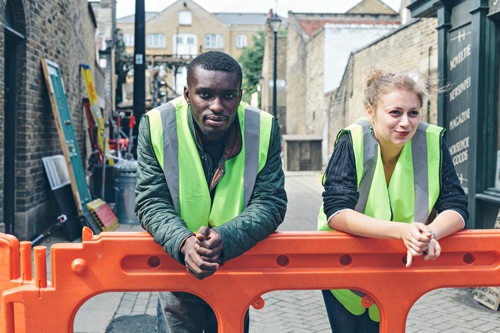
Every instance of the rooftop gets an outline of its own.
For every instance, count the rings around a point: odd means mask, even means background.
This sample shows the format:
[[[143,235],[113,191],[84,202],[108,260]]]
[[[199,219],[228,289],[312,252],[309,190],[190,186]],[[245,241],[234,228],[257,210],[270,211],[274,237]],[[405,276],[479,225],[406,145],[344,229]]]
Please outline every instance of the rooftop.
[[[117,20],[118,23],[135,23],[135,14],[134,14],[119,18]],[[147,21],[157,15],[160,12],[146,12],[145,15],[145,21]]]
[[[267,13],[213,13],[216,17],[224,23],[230,25],[265,25],[267,17]]]

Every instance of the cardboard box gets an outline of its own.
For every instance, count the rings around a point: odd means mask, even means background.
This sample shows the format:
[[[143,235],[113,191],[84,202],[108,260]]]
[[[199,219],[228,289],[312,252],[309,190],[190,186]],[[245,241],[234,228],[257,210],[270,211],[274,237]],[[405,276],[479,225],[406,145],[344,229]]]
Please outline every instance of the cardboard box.
[[[497,311],[499,307],[500,301],[500,287],[478,287],[474,288],[473,295],[475,300],[481,304],[495,311]]]
[[[478,287],[474,288],[473,295],[474,299],[481,304],[495,311],[497,311],[499,307],[500,301],[500,287]],[[495,229],[500,229],[500,209],[497,214],[495,225]]]
[[[500,209],[497,214],[497,216],[494,228],[496,229],[500,229]]]

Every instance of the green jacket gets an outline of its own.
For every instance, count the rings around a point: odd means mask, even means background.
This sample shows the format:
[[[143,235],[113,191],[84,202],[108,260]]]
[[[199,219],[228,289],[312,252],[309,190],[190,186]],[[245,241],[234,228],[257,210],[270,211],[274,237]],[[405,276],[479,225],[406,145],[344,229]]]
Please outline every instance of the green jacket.
[[[284,175],[282,169],[280,153],[281,147],[279,128],[275,120],[272,130],[267,162],[262,170],[258,174],[252,195],[247,208],[236,218],[220,226],[214,228],[220,233],[223,243],[223,261],[227,261],[244,253],[275,230],[282,221],[285,213],[287,200],[284,188]],[[184,265],[183,257],[180,251],[180,246],[185,239],[193,234],[187,227],[185,222],[176,214],[163,172],[156,158],[151,145],[149,125],[146,114],[140,122],[137,153],[138,157],[138,162],[136,192],[136,213],[143,227],[153,236],[155,241],[162,246],[167,253],[180,263]],[[197,144],[201,159],[206,162],[202,165],[209,185],[212,176],[214,164],[221,161],[213,162],[208,154],[203,151],[201,145]],[[194,126],[190,117],[191,134],[195,137],[195,131]]]

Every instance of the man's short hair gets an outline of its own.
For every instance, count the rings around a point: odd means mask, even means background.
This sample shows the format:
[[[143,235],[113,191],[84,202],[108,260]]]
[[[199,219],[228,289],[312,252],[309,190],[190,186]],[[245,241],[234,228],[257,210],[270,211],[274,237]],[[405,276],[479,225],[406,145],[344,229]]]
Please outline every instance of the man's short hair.
[[[242,80],[242,71],[241,67],[237,61],[226,53],[218,51],[211,51],[202,54],[196,57],[191,61],[187,67],[187,83],[189,87],[191,81],[194,70],[198,66],[206,70],[221,71],[231,73],[236,73],[238,77],[239,81],[239,88],[241,88]]]

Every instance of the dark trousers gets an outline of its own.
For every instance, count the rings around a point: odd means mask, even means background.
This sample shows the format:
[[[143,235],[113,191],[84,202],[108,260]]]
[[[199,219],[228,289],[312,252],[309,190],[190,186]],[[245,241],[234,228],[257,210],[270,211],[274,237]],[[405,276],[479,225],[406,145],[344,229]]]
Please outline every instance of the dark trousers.
[[[337,333],[374,333],[379,332],[379,323],[371,320],[368,315],[368,311],[359,316],[351,314],[333,295],[329,290],[323,290],[322,292],[332,332]]]
[[[158,327],[158,333],[217,333],[217,319],[211,307],[202,299],[192,294],[181,292],[160,292],[157,309]],[[247,311],[244,322],[244,333],[248,333],[249,325],[249,312]]]

